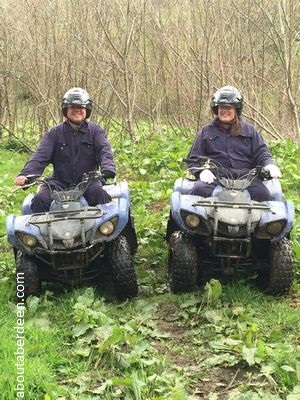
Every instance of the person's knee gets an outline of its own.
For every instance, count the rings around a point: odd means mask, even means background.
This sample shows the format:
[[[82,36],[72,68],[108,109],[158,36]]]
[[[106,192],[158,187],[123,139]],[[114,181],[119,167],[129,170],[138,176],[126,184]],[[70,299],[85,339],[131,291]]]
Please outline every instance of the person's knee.
[[[267,189],[256,192],[253,196],[250,197],[254,200],[259,201],[257,202],[268,201],[272,201],[272,196],[268,189],[266,188]]]
[[[213,185],[209,185],[203,182],[199,181],[197,181],[194,186],[191,192],[192,195],[195,195],[203,197],[208,197],[212,194],[214,187]]]
[[[249,186],[248,190],[250,194],[251,199],[259,202],[266,201],[270,201],[272,200],[272,196],[270,192],[266,186],[261,182],[256,182],[254,181],[252,185]]]
[[[95,186],[91,189],[90,187],[89,190],[84,193],[84,196],[90,206],[95,206],[99,204],[103,204],[108,203],[111,201],[111,196],[99,185],[100,186]]]
[[[99,202],[96,204],[103,204],[111,202],[112,199],[110,195],[102,188],[100,188],[99,198]]]
[[[33,198],[31,204],[32,213],[45,212],[49,211],[50,206],[51,202],[51,198],[44,193],[37,193]]]

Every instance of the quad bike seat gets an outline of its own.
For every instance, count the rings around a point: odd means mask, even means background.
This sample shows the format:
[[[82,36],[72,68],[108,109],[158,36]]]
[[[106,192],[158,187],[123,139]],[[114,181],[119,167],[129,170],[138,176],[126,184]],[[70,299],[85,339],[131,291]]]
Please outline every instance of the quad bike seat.
[[[112,198],[112,200],[120,198],[124,198],[129,200],[129,192],[128,183],[124,181],[120,182],[119,182],[108,185],[104,185],[103,187]],[[23,201],[22,210],[22,214],[24,215],[28,215],[32,213],[31,207],[31,203],[34,196],[32,193],[25,197]],[[84,204],[85,204],[86,200],[83,200]]]
[[[263,181],[263,182],[267,187],[272,195],[273,201],[282,201],[283,199],[282,191],[280,181],[277,179],[272,179],[270,180]],[[177,178],[174,184],[174,191],[177,191],[184,195],[189,194],[191,194],[192,189],[196,181],[185,178]]]

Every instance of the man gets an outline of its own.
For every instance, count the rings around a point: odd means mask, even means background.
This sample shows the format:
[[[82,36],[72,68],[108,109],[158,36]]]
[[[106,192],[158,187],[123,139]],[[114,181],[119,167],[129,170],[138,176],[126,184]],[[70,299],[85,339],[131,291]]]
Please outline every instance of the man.
[[[116,170],[111,147],[104,130],[97,124],[86,120],[90,117],[92,109],[92,101],[87,91],[81,88],[75,87],[67,91],[63,97],[61,106],[65,121],[48,130],[43,137],[37,149],[18,176],[15,179],[15,184],[21,186],[25,185],[28,180],[26,176],[32,174],[41,175],[48,164],[53,164],[53,174],[50,180],[50,184],[57,185],[65,189],[80,182],[84,173],[95,170],[100,167],[105,178],[114,178]],[[112,201],[107,192],[103,189],[100,181],[93,181],[84,194],[87,201],[91,206],[106,203]],[[38,192],[33,198],[31,206],[33,213],[48,211],[52,200],[47,185],[42,185]]]
[[[191,159],[196,159],[200,156],[205,156],[219,163],[234,176],[242,176],[257,166],[262,166],[269,170],[272,178],[277,178],[281,177],[281,173],[274,161],[269,150],[262,137],[254,127],[242,119],[241,116],[243,105],[243,97],[237,88],[230,86],[225,86],[216,91],[212,99],[211,108],[215,116],[212,122],[203,127],[196,137],[188,156]],[[215,176],[211,170],[205,169],[198,175],[196,171],[194,176],[199,177],[193,188],[192,194],[204,197],[210,197],[217,184]],[[256,177],[248,188],[251,198],[257,201],[265,201],[272,200],[271,194],[265,185]],[[221,169],[219,172],[220,176],[226,176],[226,173]]]

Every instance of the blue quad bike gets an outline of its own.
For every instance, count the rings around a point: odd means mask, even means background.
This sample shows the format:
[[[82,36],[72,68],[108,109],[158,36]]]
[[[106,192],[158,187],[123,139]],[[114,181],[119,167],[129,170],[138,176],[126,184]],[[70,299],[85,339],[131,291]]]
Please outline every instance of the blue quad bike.
[[[283,295],[289,292],[293,282],[295,271],[292,248],[289,239],[294,220],[294,204],[290,201],[284,199],[278,179],[271,179],[269,172],[262,167],[258,167],[252,170],[245,176],[237,178],[228,171],[220,177],[221,165],[205,157],[200,157],[196,160],[188,159],[182,160],[189,165],[194,164],[188,171],[200,171],[206,169],[211,169],[217,179],[218,184],[209,198],[204,198],[190,194],[195,182],[187,177],[176,179],[171,199],[171,210],[168,222],[166,237],[169,245],[168,274],[171,292],[175,293],[191,291],[213,277],[233,277],[240,273],[252,274],[263,291],[273,295]],[[247,188],[255,177],[259,177],[272,193],[272,201],[259,202],[251,200]]]
[[[137,249],[137,241],[133,218],[130,214],[130,198],[128,184],[124,182],[104,184],[103,188],[112,196],[112,202],[93,207],[89,206],[83,195],[92,180],[104,180],[100,171],[92,171],[84,175],[81,181],[76,187],[66,190],[50,183],[49,179],[36,176],[28,176],[29,182],[24,188],[39,184],[47,184],[51,192],[52,201],[49,212],[41,213],[32,213],[31,208],[32,194],[28,195],[23,203],[21,216],[11,215],[7,217],[6,226],[8,241],[13,247],[15,257],[17,277],[22,276],[25,288],[24,297],[41,294],[41,281],[58,282],[71,287],[76,287],[86,283],[100,284],[106,272],[111,273],[115,293],[118,299],[122,300],[137,296],[138,292],[137,280],[133,264],[133,256]]]

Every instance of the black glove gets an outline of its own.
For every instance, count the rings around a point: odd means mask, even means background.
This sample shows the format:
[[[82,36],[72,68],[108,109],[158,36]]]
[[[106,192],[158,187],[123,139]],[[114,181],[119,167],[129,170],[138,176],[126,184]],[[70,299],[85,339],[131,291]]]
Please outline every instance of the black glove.
[[[103,170],[102,172],[102,176],[103,175],[105,179],[113,179],[116,175],[116,173],[112,171],[107,170]]]
[[[202,171],[190,169],[189,172],[193,175],[195,175],[193,176],[197,179],[199,179],[200,172],[202,172]]]

